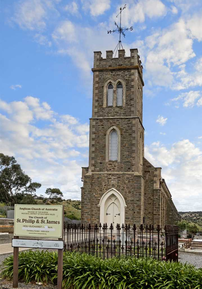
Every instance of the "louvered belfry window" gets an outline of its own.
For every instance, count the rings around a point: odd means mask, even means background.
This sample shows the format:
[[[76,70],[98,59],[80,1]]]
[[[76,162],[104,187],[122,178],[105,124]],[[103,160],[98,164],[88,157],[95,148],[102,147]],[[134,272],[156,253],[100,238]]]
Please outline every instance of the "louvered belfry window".
[[[117,106],[122,106],[123,104],[123,87],[120,81],[117,86]]]
[[[113,85],[110,83],[108,86],[107,98],[107,102],[108,106],[113,106]]]
[[[110,132],[109,139],[109,160],[115,161],[118,160],[118,135],[116,130],[114,129]]]

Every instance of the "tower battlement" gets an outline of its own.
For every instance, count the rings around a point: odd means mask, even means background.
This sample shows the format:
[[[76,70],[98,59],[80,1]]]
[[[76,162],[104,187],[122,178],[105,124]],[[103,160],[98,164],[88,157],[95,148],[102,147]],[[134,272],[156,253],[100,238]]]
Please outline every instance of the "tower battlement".
[[[125,68],[129,67],[130,68],[134,67],[139,68],[140,73],[142,74],[143,67],[141,62],[140,57],[138,54],[138,49],[130,49],[130,56],[125,56],[125,51],[124,49],[122,50],[118,50],[118,57],[113,57],[113,52],[112,50],[106,51],[106,58],[102,58],[102,52],[100,51],[95,51],[94,54],[94,66],[92,70],[94,71],[97,69],[102,69],[107,68],[111,69],[119,67],[124,69]]]

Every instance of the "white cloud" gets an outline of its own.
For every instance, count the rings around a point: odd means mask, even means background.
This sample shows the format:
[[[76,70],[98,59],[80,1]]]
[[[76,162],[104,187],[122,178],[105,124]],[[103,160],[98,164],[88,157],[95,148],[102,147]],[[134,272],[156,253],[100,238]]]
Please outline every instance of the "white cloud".
[[[110,8],[110,0],[82,0],[84,10],[90,10],[91,15],[94,16],[98,16],[104,14],[104,12]]]
[[[193,71],[192,71],[188,73],[186,70],[186,66],[184,65],[179,66],[180,70],[174,74],[176,74],[176,79],[179,80],[179,81],[174,84],[173,88],[177,90],[179,90],[186,89],[191,87],[202,86],[202,57],[195,60],[195,63],[193,63]]]
[[[145,21],[146,17],[151,18],[155,18],[164,16],[166,14],[167,10],[166,6],[159,0],[143,0],[135,3],[135,1],[130,1],[127,5],[122,17],[122,22],[124,26],[130,26],[138,22],[142,23]],[[112,15],[111,19],[111,23],[113,23],[116,18],[116,16],[119,12],[120,5],[118,6],[117,7],[117,12]]]
[[[85,52],[76,47],[71,47],[68,49],[59,49],[58,52],[59,54],[64,55],[69,55],[72,59],[76,66],[84,72],[86,77],[89,76],[90,78],[90,61],[88,57]]]
[[[39,119],[44,120],[52,120],[54,114],[50,107],[47,103],[43,102],[41,106],[40,102],[41,101],[37,98],[31,96],[27,96],[25,99],[25,102],[32,110],[36,119],[39,120]]]
[[[59,14],[58,10],[56,9],[56,5],[61,1],[59,0],[21,0],[15,4],[15,11],[14,16],[11,20],[20,26],[20,28],[33,31],[36,30],[38,31],[42,31],[46,29],[48,20],[57,17]]]
[[[201,102],[202,93],[199,91],[188,91],[190,92],[182,93],[176,98],[171,99],[171,101],[176,101],[174,102],[183,101],[183,106],[186,107],[194,107],[195,104],[196,106],[196,100],[199,99],[197,103],[198,106],[202,105]]]
[[[195,210],[200,209],[201,203],[197,204],[196,199],[201,197],[202,175],[202,151],[198,148],[191,142],[188,140],[183,140],[176,143],[175,142],[169,150],[166,146],[159,144],[152,144],[145,148],[145,153],[146,157],[153,165],[158,166],[162,166],[162,175],[165,179],[173,197],[174,201],[177,206],[178,210],[184,211],[189,210]]]
[[[77,131],[81,134],[84,134],[88,132],[89,130],[89,125],[87,124],[82,124],[84,125],[79,125],[81,126],[77,127]]]
[[[173,7],[172,5],[171,10],[173,14],[177,14],[178,13],[178,9],[174,6]]]
[[[198,100],[197,105],[198,106],[202,106],[202,97]]]
[[[17,101],[8,103],[4,101],[0,100],[0,144],[2,153],[15,156],[27,174],[35,180],[42,183],[44,192],[46,187],[58,187],[64,192],[66,197],[71,198],[80,198],[80,188],[81,166],[88,162],[83,157],[89,144],[88,137],[88,125],[82,124],[74,117],[69,115],[61,116],[51,110],[49,104],[31,96],[27,96],[23,101]]]
[[[10,87],[12,90],[16,90],[18,88],[22,88],[22,85],[18,84],[14,85],[10,85],[12,86]]]
[[[0,109],[6,111],[7,113],[11,113],[11,109],[9,105],[10,104],[8,104],[0,99]]]
[[[51,41],[48,39],[48,37],[39,33],[36,33],[34,37],[35,41],[41,45],[45,45],[46,46],[51,47],[52,45]]]
[[[59,24],[59,25],[55,30],[52,35],[53,39],[56,41],[63,41],[67,43],[69,43],[76,42],[77,40],[76,32],[74,24],[70,21],[66,20]]]
[[[25,29],[34,30],[36,29],[41,30],[45,28],[46,26],[45,20],[46,16],[46,8],[45,1],[39,0],[28,0],[24,1],[21,1],[17,4],[16,9],[15,15],[13,20],[22,28]]]
[[[58,48],[57,52],[62,55],[66,55],[70,56],[72,60],[83,74],[86,79],[91,80],[91,71],[92,55],[92,51],[102,50],[105,53],[106,50],[116,46],[117,43],[114,37],[109,37],[106,32],[107,28],[104,24],[97,27],[93,28],[82,27],[74,24],[69,21],[64,21],[56,28],[52,34],[52,36]],[[70,35],[69,32],[69,28],[70,30]]]
[[[78,123],[78,120],[75,118],[69,115],[64,115],[62,116],[61,117],[61,118],[63,121],[73,125]]]
[[[201,13],[193,15],[192,15],[187,22],[187,28],[190,29],[191,34],[194,39],[195,37],[198,41],[202,41],[202,20]]]
[[[192,1],[188,0],[170,0],[170,2],[174,3],[176,7],[177,7],[182,10],[183,13],[187,13],[189,9],[193,7],[198,5],[200,2],[200,0],[196,0]]]
[[[68,12],[73,15],[78,15],[78,4],[77,3],[73,1],[74,2],[70,2],[72,3],[66,5],[64,8],[64,10]]]
[[[180,90],[192,87],[202,86],[202,57],[196,57],[193,44],[195,39],[202,41],[201,34],[202,36],[200,21],[200,14],[194,14],[193,17],[181,17],[177,22],[162,30],[158,29],[154,30],[152,34],[146,37],[141,47],[141,58],[145,58],[144,62],[144,66],[147,70],[145,75],[149,85],[165,86],[175,90]],[[188,63],[192,58],[195,58],[194,62]]]
[[[166,123],[168,118],[164,118],[164,117],[159,115],[156,121],[158,123],[162,126],[164,126]]]
[[[145,41],[148,48],[146,60],[146,76],[155,84],[161,86],[166,86],[173,87],[178,80],[176,76],[174,79],[174,73],[175,67],[179,66],[180,67],[190,59],[196,56],[195,55],[192,45],[193,45],[193,40],[189,37],[189,33],[187,29],[185,21],[181,18],[178,22],[165,29],[161,31],[155,31],[151,36],[147,37]],[[180,78],[180,75],[177,76]]]

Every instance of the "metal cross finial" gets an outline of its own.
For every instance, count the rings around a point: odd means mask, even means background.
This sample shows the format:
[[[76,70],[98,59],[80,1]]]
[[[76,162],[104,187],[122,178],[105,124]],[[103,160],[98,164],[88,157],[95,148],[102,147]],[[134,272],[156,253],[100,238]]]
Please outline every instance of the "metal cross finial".
[[[115,33],[113,32],[118,32],[119,34],[119,41],[117,45],[114,50],[114,54],[116,54],[119,49],[123,49],[123,47],[121,39],[122,35],[125,37],[125,35],[124,31],[130,30],[131,32],[133,29],[132,25],[130,28],[122,28],[121,23],[121,17],[122,11],[126,8],[126,4],[122,7],[120,7],[120,11],[116,17],[120,16],[120,25],[118,25],[115,21],[115,24],[117,28],[118,29],[112,30],[107,31],[108,34]]]

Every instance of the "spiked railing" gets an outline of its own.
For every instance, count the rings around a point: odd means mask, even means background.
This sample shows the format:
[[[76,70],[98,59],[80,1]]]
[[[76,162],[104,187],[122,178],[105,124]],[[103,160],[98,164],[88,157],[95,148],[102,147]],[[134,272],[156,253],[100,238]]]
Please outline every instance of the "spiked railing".
[[[115,228],[113,225],[107,226],[107,224],[100,225],[66,224],[64,226],[64,235],[65,249],[69,251],[77,251],[82,253],[84,252],[104,259],[113,257],[129,256],[134,256],[138,258],[143,257],[151,257],[160,260],[169,260],[173,258],[167,258],[167,254],[171,251],[178,249],[176,248],[177,232],[172,226],[166,227],[167,231],[161,229],[160,226],[154,227],[153,225],[145,226],[141,225],[137,227],[135,224],[132,226],[126,224],[121,226],[118,223]],[[168,238],[175,240],[175,246],[169,247],[170,245]],[[176,250],[173,254],[177,254]]]

